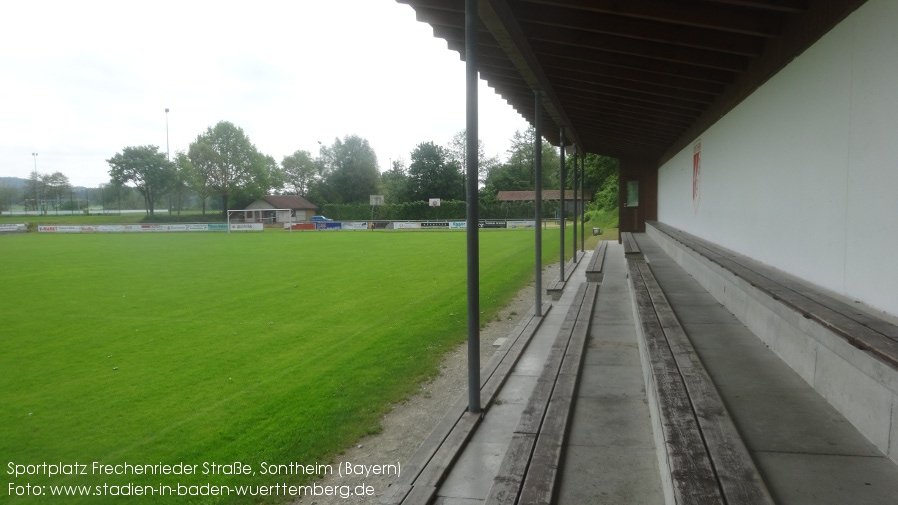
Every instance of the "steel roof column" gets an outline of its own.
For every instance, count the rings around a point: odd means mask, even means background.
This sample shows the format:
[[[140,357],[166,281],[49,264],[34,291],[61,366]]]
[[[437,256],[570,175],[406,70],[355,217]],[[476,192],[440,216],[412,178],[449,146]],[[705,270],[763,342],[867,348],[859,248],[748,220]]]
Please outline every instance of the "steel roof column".
[[[578,151],[575,149],[573,156],[573,179],[572,183],[574,211],[573,222],[572,254],[575,261],[577,257],[577,223],[578,193],[577,189],[579,157],[578,156]]]
[[[542,219],[542,139],[542,97],[540,91],[535,91],[534,124],[534,182],[535,194],[534,198],[535,208],[535,301],[534,314],[538,317],[542,316],[541,306],[542,302]]]
[[[565,200],[564,196],[566,183],[565,172],[565,129],[562,125],[560,128],[560,163],[559,167],[560,193],[559,221],[560,231],[560,261],[559,280],[563,282],[565,278],[564,268],[565,260],[565,239],[564,235],[565,231],[564,210]]]
[[[477,34],[478,30],[478,0],[465,0],[465,50],[466,72],[466,184],[467,288],[468,369],[468,382],[469,412],[478,414],[481,410],[480,397],[480,383],[479,258],[478,173],[478,70]]]
[[[581,207],[580,214],[580,221],[581,231],[580,235],[581,241],[581,252],[585,252],[585,204],[586,206],[585,197],[585,152],[581,157],[580,171],[581,175],[580,180]]]

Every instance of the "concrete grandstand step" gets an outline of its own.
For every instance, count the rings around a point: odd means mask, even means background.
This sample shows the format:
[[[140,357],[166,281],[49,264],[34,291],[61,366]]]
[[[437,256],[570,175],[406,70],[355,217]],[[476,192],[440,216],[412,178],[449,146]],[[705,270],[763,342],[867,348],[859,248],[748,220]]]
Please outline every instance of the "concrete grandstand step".
[[[712,380],[775,502],[784,505],[863,503],[874,505],[892,503],[898,494],[898,468],[809,385],[685,271],[647,235],[635,234],[636,238],[652,272],[687,335],[696,353]]]

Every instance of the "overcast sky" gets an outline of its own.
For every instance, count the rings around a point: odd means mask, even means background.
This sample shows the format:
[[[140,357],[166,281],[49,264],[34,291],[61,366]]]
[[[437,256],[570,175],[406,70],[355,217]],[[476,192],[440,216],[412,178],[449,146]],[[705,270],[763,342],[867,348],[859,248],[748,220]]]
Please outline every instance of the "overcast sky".
[[[241,127],[260,151],[278,160],[299,149],[318,155],[318,140],[327,145],[351,133],[367,139],[376,152],[381,171],[388,169],[390,159],[406,159],[418,143],[432,141],[443,146],[465,126],[464,64],[442,39],[434,38],[428,24],[416,22],[413,9],[390,0],[200,1],[111,1],[31,0],[4,3],[0,29],[0,176],[29,177],[36,159],[38,173],[63,172],[74,186],[95,186],[109,181],[107,160],[126,146],[153,144],[166,151],[166,107],[168,112],[168,143],[171,153],[185,149],[205,129],[224,119]],[[480,130],[487,154],[505,156],[511,136],[528,124],[481,80],[480,103]]]

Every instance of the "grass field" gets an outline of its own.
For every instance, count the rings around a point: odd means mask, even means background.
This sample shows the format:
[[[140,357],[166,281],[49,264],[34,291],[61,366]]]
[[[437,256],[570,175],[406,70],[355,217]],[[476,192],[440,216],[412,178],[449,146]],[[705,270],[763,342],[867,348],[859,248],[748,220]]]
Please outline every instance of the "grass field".
[[[434,375],[443,352],[465,339],[465,233],[456,232],[368,232],[292,233],[271,231],[253,234],[175,234],[17,235],[0,237],[0,456],[6,474],[9,464],[75,463],[190,464],[203,471],[203,463],[249,463],[258,474],[261,463],[326,463],[361,436],[379,430],[379,420],[392,403],[412,394],[418,382]],[[481,231],[481,320],[488,321],[532,276],[533,231]],[[7,476],[15,485],[240,484],[298,483],[303,479],[256,475],[126,476],[43,475]],[[2,484],[0,503],[121,503],[122,498],[8,498],[12,489]],[[128,498],[128,503],[258,503],[260,499],[231,498]],[[557,258],[558,230],[544,231],[544,259]]]

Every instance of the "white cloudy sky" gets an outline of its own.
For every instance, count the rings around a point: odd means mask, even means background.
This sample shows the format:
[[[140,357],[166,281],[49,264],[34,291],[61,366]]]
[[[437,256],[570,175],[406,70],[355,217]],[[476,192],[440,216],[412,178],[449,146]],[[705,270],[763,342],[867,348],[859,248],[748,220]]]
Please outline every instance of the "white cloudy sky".
[[[241,127],[260,151],[279,160],[301,148],[317,155],[319,140],[327,144],[352,133],[367,139],[376,152],[381,170],[387,170],[390,159],[405,158],[419,142],[433,141],[444,146],[464,125],[464,64],[425,23],[416,22],[413,9],[390,0],[265,0],[243,1],[29,0],[3,3],[0,19],[0,176],[29,177],[36,157],[38,173],[64,172],[74,185],[94,186],[109,181],[106,160],[126,146],[153,144],[166,151],[166,107],[168,113],[168,140],[171,152],[185,149],[206,128],[224,119]],[[526,128],[525,120],[481,82],[480,130],[487,154],[503,156],[514,131]]]

